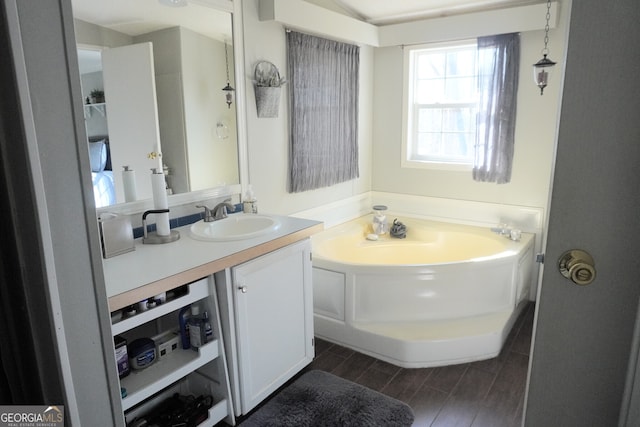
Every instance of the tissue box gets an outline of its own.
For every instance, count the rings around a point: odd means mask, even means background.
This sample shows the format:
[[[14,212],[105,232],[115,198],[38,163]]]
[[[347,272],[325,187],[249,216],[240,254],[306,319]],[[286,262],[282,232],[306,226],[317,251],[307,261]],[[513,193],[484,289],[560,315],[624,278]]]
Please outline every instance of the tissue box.
[[[104,213],[98,218],[102,251],[104,259],[132,251],[135,249],[132,226],[129,216],[121,216],[111,213]]]

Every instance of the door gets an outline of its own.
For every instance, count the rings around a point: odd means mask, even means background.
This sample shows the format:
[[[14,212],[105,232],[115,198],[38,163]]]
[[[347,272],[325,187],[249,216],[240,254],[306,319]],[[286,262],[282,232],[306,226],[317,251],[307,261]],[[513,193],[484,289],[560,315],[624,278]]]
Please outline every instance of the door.
[[[573,0],[558,137],[557,157],[553,184],[543,280],[538,299],[525,421],[525,426],[617,426],[623,396],[640,290],[640,177],[640,126],[637,119],[640,109],[640,94],[637,74],[640,55],[640,4],[637,0],[620,0],[609,2],[598,0]],[[593,255],[597,276],[591,285],[579,286],[563,277],[558,270],[557,260],[566,250],[581,249]]]
[[[124,202],[124,190],[121,173],[125,164],[136,172],[136,184],[138,200],[148,199],[153,197],[150,182],[150,168],[162,169],[162,162],[160,156],[151,161],[149,156],[151,152],[161,153],[153,53],[152,43],[146,42],[121,47],[106,49],[102,52],[103,75],[112,163],[118,203]]]
[[[235,288],[234,296],[239,367],[240,393],[242,413],[247,413],[305,366],[313,360],[313,318],[310,250],[310,243],[308,239],[250,261],[232,269],[233,284]]]

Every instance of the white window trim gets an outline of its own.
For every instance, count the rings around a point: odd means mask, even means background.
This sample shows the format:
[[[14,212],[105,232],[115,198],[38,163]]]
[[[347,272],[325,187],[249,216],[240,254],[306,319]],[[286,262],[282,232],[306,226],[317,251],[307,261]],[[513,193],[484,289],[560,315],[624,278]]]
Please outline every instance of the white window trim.
[[[402,127],[401,162],[401,168],[426,169],[434,170],[466,172],[473,170],[473,165],[465,163],[441,162],[420,161],[408,160],[408,145],[410,125],[409,116],[411,97],[413,90],[413,83],[409,72],[411,51],[421,49],[443,48],[461,45],[467,43],[471,44],[476,43],[475,39],[462,40],[446,42],[415,45],[403,47],[403,94]]]

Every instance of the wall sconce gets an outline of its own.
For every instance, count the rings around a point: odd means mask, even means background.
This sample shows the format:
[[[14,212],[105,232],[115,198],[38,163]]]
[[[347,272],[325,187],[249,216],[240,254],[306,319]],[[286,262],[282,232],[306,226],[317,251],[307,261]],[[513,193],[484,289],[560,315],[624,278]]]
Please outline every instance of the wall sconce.
[[[547,58],[548,52],[548,38],[550,14],[551,0],[547,0],[547,8],[545,32],[544,43],[544,47],[542,51],[543,58],[533,65],[534,67],[534,80],[536,84],[540,89],[540,94],[543,95],[544,88],[547,86],[549,77],[552,69],[557,63]]]
[[[221,89],[224,91],[225,95],[225,99],[229,109],[230,109],[231,105],[233,101],[233,92],[236,90],[230,85],[229,70],[228,56],[227,49],[227,44],[225,40],[225,56],[226,70],[227,82],[226,86]]]

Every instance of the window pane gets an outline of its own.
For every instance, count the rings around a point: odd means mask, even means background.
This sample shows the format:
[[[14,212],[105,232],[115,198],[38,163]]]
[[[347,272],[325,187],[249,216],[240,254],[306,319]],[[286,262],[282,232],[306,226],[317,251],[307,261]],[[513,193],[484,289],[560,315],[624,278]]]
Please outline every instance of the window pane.
[[[441,78],[445,76],[445,60],[446,56],[445,53],[419,53],[417,56],[417,70],[416,77],[419,79],[426,79]]]
[[[475,77],[462,77],[460,78],[449,78],[444,82],[446,97],[450,102],[468,102],[476,97],[476,82]]]
[[[419,104],[428,104],[435,103],[441,101],[444,97],[444,85],[442,84],[442,80],[418,80],[416,83],[415,102]]]
[[[470,108],[453,108],[444,110],[443,131],[450,132],[471,132],[475,126],[475,116],[473,120],[472,119]]]
[[[467,144],[468,134],[466,133],[443,133],[443,139],[444,153],[445,155],[454,159],[463,159],[467,157],[468,153],[468,142]]]
[[[418,132],[422,133],[430,131],[431,132],[440,132],[442,129],[442,125],[443,109],[422,109],[419,111],[418,122]]]
[[[420,157],[426,157],[434,153],[440,153],[442,146],[442,133],[422,133],[418,135],[418,140],[416,146],[416,150],[414,154]],[[413,158],[416,159],[415,155]]]
[[[464,50],[460,50],[449,52],[447,55],[447,76],[474,76],[476,72],[475,67],[475,62],[476,54],[475,49],[466,49]]]

